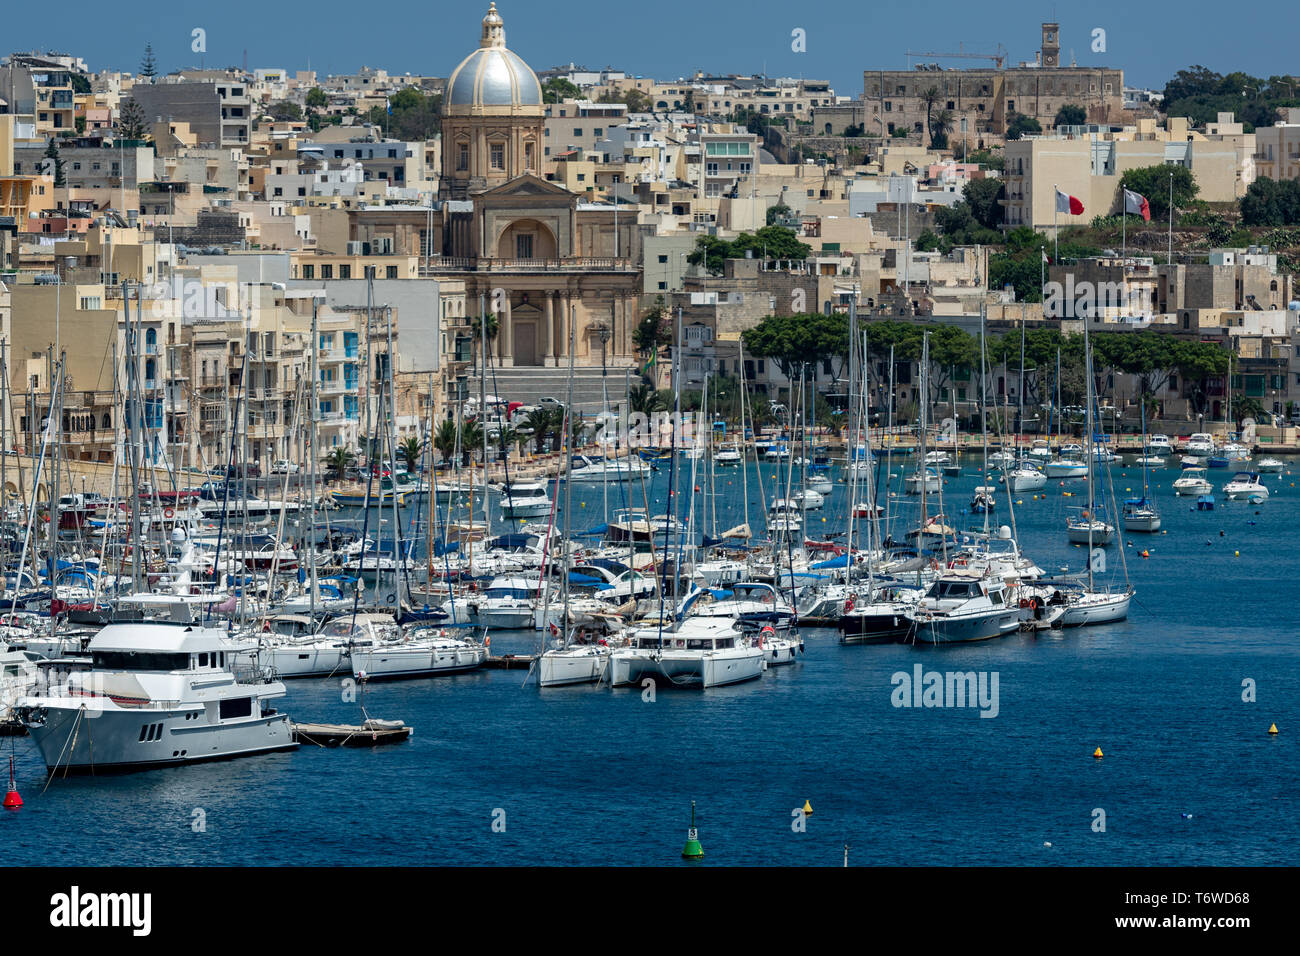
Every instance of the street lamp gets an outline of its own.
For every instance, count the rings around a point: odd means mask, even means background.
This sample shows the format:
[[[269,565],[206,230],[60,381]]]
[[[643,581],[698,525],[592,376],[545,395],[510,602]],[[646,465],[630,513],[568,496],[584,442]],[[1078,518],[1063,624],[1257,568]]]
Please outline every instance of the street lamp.
[[[606,377],[607,372],[606,363],[606,347],[608,342],[612,336],[612,331],[607,325],[601,324],[596,329],[602,348],[602,380]]]

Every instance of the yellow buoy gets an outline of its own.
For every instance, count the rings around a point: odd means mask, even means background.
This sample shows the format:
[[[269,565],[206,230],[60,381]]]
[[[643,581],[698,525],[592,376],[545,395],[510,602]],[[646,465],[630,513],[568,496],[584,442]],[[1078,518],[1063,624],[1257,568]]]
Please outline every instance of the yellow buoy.
[[[1093,754],[1094,758],[1099,759],[1103,758],[1103,754],[1102,749],[1098,746]]]
[[[1275,723],[1272,723],[1268,731],[1269,735],[1277,735],[1279,732],[1277,728]]]
[[[1234,551],[1234,557],[1238,557],[1240,556],[1240,552],[1238,551]]]
[[[812,815],[813,811],[811,806],[810,801],[806,800],[803,809],[804,817]]]

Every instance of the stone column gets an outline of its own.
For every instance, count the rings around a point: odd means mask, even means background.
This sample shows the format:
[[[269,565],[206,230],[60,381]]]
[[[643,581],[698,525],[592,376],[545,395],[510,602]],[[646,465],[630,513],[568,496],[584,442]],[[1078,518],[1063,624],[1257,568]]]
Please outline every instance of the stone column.
[[[503,347],[503,365],[508,367],[514,365],[513,352],[513,324],[511,306],[508,296],[505,301],[503,313],[501,318]]]
[[[554,305],[555,293],[549,291],[545,293],[544,314],[541,339],[538,345],[540,352],[540,364],[545,365],[547,361],[556,358],[553,350],[554,330]]]
[[[559,341],[557,355],[563,358],[567,358],[569,354],[569,330],[572,319],[572,297],[571,293],[566,292],[561,299],[562,307],[558,329]]]

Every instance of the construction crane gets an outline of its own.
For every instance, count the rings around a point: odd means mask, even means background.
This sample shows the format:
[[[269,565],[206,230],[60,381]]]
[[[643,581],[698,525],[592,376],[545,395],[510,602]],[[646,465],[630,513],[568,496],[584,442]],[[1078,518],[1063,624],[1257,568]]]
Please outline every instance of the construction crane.
[[[972,53],[961,51],[953,53],[929,52],[907,51],[906,55],[909,59],[908,69],[912,69],[912,65],[910,61],[912,57],[934,57],[943,59],[952,58],[962,58],[988,60],[993,61],[996,69],[1002,69],[1008,53],[1000,42],[995,53],[989,54]]]

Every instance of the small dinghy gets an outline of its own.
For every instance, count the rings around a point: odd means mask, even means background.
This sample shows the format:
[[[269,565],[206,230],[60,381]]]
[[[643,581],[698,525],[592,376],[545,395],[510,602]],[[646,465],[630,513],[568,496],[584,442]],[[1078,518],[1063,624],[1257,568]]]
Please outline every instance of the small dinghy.
[[[318,723],[293,723],[292,728],[294,739],[301,744],[312,744],[324,747],[367,747],[405,741],[412,735],[413,729],[399,720],[388,720],[369,718],[361,725],[353,725]]]

